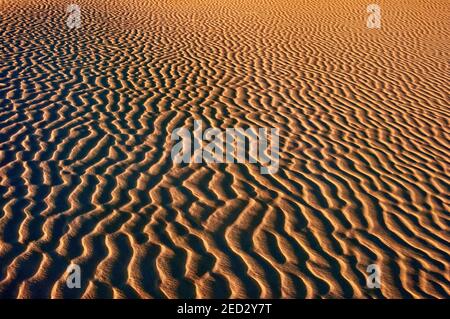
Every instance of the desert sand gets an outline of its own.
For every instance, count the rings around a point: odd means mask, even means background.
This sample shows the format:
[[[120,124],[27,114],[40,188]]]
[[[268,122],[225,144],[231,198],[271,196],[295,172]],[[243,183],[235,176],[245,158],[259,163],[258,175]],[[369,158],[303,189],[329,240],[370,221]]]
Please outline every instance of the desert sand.
[[[0,298],[448,298],[450,294],[449,105],[450,79],[449,59],[450,9],[448,0],[376,0],[382,9],[382,29],[368,29],[366,6],[373,1],[353,0],[72,0],[1,0],[0,13]],[[172,130],[199,120],[212,127],[277,127],[280,135],[280,165],[277,174],[262,175],[256,164],[174,164],[170,156]],[[81,6],[82,28],[68,30],[66,7],[73,2]],[[81,289],[68,289],[66,269],[72,263],[81,267]],[[367,265],[376,264],[381,268],[381,289],[366,287]]]

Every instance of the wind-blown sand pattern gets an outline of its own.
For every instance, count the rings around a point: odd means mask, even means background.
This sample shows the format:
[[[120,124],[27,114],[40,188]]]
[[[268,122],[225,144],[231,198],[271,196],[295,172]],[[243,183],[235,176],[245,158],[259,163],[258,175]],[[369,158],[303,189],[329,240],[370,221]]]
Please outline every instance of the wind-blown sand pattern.
[[[448,0],[377,0],[382,9],[382,30],[371,30],[366,27],[368,1],[288,0],[90,0],[60,1],[1,0],[0,9],[0,298],[245,298],[448,298],[450,294],[449,133],[450,77],[449,58],[450,10]],[[276,127],[280,129],[280,168],[277,174],[263,175],[255,164],[172,164],[170,132],[196,119],[212,127]],[[68,30],[66,8],[71,2],[81,5],[82,29]],[[82,289],[67,289],[66,268],[74,262],[82,268]],[[366,288],[367,266],[374,263],[381,267],[381,289]]]

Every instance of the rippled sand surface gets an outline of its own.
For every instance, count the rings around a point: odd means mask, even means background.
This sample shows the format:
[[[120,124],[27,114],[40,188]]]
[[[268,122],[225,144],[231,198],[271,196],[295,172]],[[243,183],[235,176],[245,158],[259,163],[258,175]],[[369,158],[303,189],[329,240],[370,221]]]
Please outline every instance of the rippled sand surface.
[[[124,298],[227,297],[284,298],[448,298],[450,294],[449,133],[450,77],[449,59],[450,11],[448,0],[379,0],[382,10],[382,30],[367,29],[367,0],[285,0],[74,0],[82,9],[82,28],[69,30],[66,25],[68,1],[1,0],[0,5],[0,298]],[[170,156],[172,131],[196,119],[211,127],[277,127],[280,134],[280,168],[277,174],[263,175],[255,164],[174,164]],[[74,262],[82,269],[81,289],[66,288],[66,268]],[[366,288],[367,265],[378,264],[381,270],[381,289]]]

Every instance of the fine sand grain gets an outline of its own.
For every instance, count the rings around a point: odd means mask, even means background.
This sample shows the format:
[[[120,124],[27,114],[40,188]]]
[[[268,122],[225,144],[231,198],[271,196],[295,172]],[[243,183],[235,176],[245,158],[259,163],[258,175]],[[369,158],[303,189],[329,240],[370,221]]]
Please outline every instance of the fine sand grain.
[[[382,30],[366,28],[366,8],[370,1],[360,0],[38,0],[0,0],[0,298],[91,298],[95,297],[134,298],[216,297],[309,298],[448,298],[450,294],[450,180],[449,176],[450,6],[447,0],[376,0],[382,9]],[[200,119],[207,127],[277,127],[280,134],[280,167],[277,174],[263,175],[256,164],[174,164],[171,159],[171,132],[176,128],[191,124]],[[66,5],[75,2],[82,8],[82,28],[70,30],[66,27]],[[81,289],[67,289],[66,270],[72,262],[82,267]],[[381,289],[366,288],[366,267],[376,263],[381,269]]]

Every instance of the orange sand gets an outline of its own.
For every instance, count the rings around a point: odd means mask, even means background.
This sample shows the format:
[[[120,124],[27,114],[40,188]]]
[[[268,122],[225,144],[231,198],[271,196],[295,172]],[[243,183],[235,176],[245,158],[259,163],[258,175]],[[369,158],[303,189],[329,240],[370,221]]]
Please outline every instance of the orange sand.
[[[284,0],[90,0],[60,1],[2,0],[0,6],[0,298],[68,297],[161,298],[190,297],[325,298],[441,298],[450,296],[449,133],[450,78],[449,61],[450,8],[447,0],[376,0],[382,9],[382,30],[366,29],[366,0]],[[280,169],[276,175],[262,175],[254,164],[204,164],[174,165],[170,157],[172,130],[198,119],[212,127],[276,127],[280,129]],[[73,2],[82,6],[82,29],[68,31],[65,22],[67,5]],[[73,262],[82,268],[82,289],[67,289],[65,269]],[[377,263],[382,270],[381,289],[366,288],[366,266]]]

